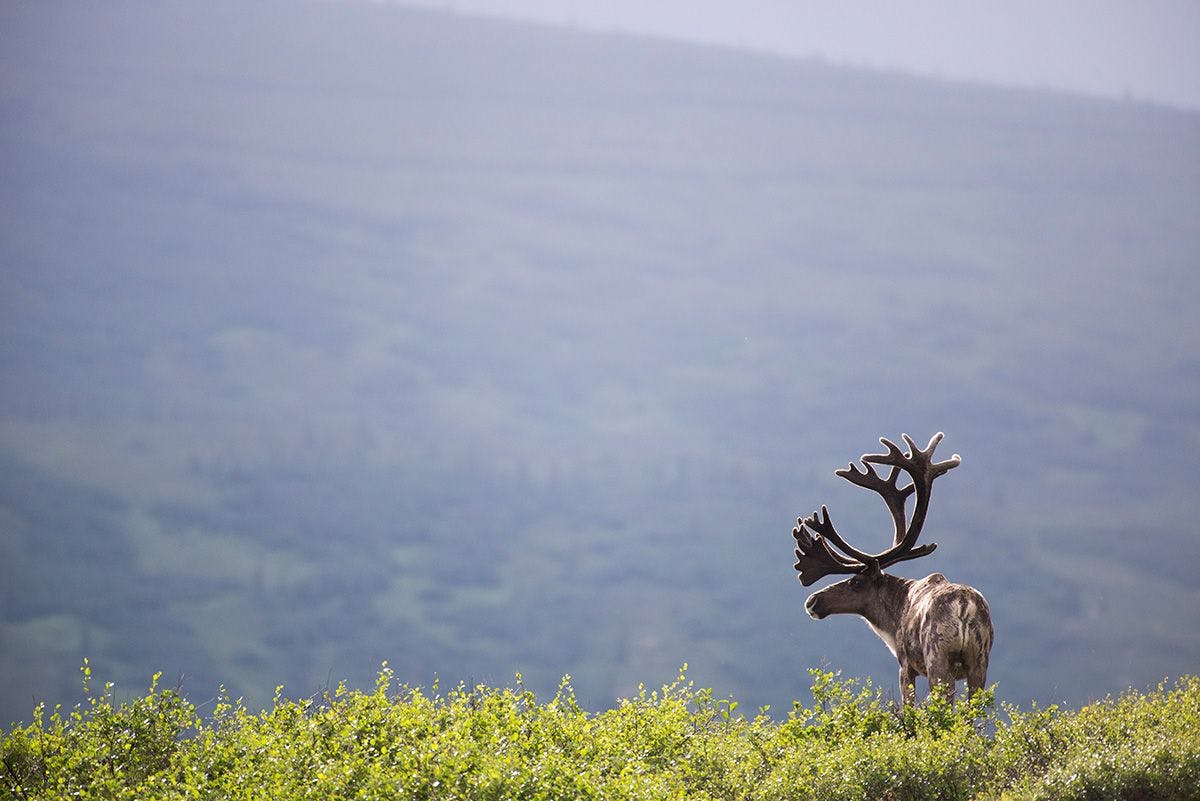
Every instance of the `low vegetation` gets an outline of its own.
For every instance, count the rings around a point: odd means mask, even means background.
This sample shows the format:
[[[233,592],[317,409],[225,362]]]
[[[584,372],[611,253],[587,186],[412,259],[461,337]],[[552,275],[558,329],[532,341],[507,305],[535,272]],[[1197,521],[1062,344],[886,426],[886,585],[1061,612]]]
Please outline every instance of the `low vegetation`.
[[[95,693],[87,664],[83,667],[88,700],[70,710],[36,708],[32,722],[2,734],[2,798],[269,798],[560,799],[564,798],[895,799],[1191,799],[1200,783],[1200,679],[1189,677],[1147,693],[1133,692],[1071,711],[1055,708],[997,709],[988,691],[953,706],[938,698],[917,707],[899,708],[870,683],[814,670],[811,707],[797,702],[782,721],[762,709],[752,717],[742,713],[737,702],[694,687],[684,673],[659,691],[643,691],[600,713],[587,712],[578,705],[567,679],[549,701],[540,702],[517,680],[515,689],[458,686],[447,691],[398,686],[385,663],[372,693],[338,687],[304,700],[287,700],[279,690],[271,708],[256,713],[223,696],[205,714],[174,689],[160,688],[157,675],[144,696],[118,702],[110,685]]]

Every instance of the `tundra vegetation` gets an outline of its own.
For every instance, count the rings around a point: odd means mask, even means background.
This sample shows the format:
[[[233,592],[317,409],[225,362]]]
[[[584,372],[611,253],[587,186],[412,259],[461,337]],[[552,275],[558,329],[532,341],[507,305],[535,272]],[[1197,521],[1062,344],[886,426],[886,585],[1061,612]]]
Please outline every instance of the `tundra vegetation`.
[[[796,701],[784,717],[743,714],[737,702],[694,686],[683,667],[676,680],[656,691],[641,690],[602,712],[587,712],[577,701],[567,677],[550,700],[541,701],[517,678],[515,688],[458,685],[448,690],[399,685],[385,662],[370,693],[340,685],[305,699],[287,699],[279,689],[270,708],[255,712],[225,695],[199,705],[160,685],[158,674],[142,696],[119,701],[111,683],[94,692],[89,665],[83,667],[87,700],[71,709],[37,707],[30,724],[15,726],[0,739],[2,798],[312,798],[517,799],[588,798],[623,799],[708,798],[751,799],[1193,799],[1200,775],[1200,678],[1187,677],[1145,693],[1133,691],[1076,709],[997,707],[991,689],[953,706],[938,694],[919,706],[901,706],[867,681],[813,669],[811,706]]]

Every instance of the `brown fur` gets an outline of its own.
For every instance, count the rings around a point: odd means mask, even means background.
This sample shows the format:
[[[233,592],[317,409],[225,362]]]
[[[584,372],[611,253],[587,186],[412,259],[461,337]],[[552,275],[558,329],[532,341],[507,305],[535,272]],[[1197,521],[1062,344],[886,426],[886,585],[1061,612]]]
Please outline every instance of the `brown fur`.
[[[806,600],[805,609],[812,618],[820,619],[831,614],[856,614],[863,618],[895,655],[900,665],[899,678],[902,698],[907,703],[914,702],[916,676],[927,676],[931,689],[940,686],[952,697],[956,680],[966,679],[969,695],[985,686],[990,652],[994,636],[988,605],[982,594],[970,586],[949,582],[943,574],[935,573],[917,581],[890,575],[874,567],[813,594]]]

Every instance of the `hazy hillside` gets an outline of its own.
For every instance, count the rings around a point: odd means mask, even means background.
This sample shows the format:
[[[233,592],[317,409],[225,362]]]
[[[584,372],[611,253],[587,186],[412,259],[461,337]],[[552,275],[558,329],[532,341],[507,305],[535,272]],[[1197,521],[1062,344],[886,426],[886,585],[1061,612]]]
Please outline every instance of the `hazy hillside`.
[[[549,30],[366,4],[96,4],[4,4],[0,18],[0,602],[0,721],[28,715],[31,699],[74,699],[81,658],[135,691],[158,669],[203,701],[219,684],[264,703],[278,682],[303,695],[333,679],[368,685],[385,658],[404,682],[508,681],[516,670],[541,693],[569,672],[582,703],[594,707],[673,676],[684,661],[699,684],[786,711],[817,665],[894,681],[895,660],[854,620],[808,621],[790,563],[794,518],[828,502],[846,535],[874,548],[890,535],[884,506],[831,474],[885,435],[947,433],[942,450],[963,454],[964,466],[939,483],[927,532],[940,550],[902,573],[946,572],[988,595],[998,630],[991,677],[1003,699],[1078,702],[1200,665],[1196,468],[1200,468],[1200,113],[929,82],[668,43]]]

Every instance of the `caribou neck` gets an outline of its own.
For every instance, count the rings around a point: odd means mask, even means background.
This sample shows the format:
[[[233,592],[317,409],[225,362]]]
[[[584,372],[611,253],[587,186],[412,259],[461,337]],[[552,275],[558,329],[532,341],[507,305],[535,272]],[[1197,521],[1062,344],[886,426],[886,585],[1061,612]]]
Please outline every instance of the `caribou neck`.
[[[859,611],[860,615],[895,656],[897,650],[896,645],[899,634],[900,622],[906,609],[914,580],[884,573],[880,578],[879,590],[868,604]]]

